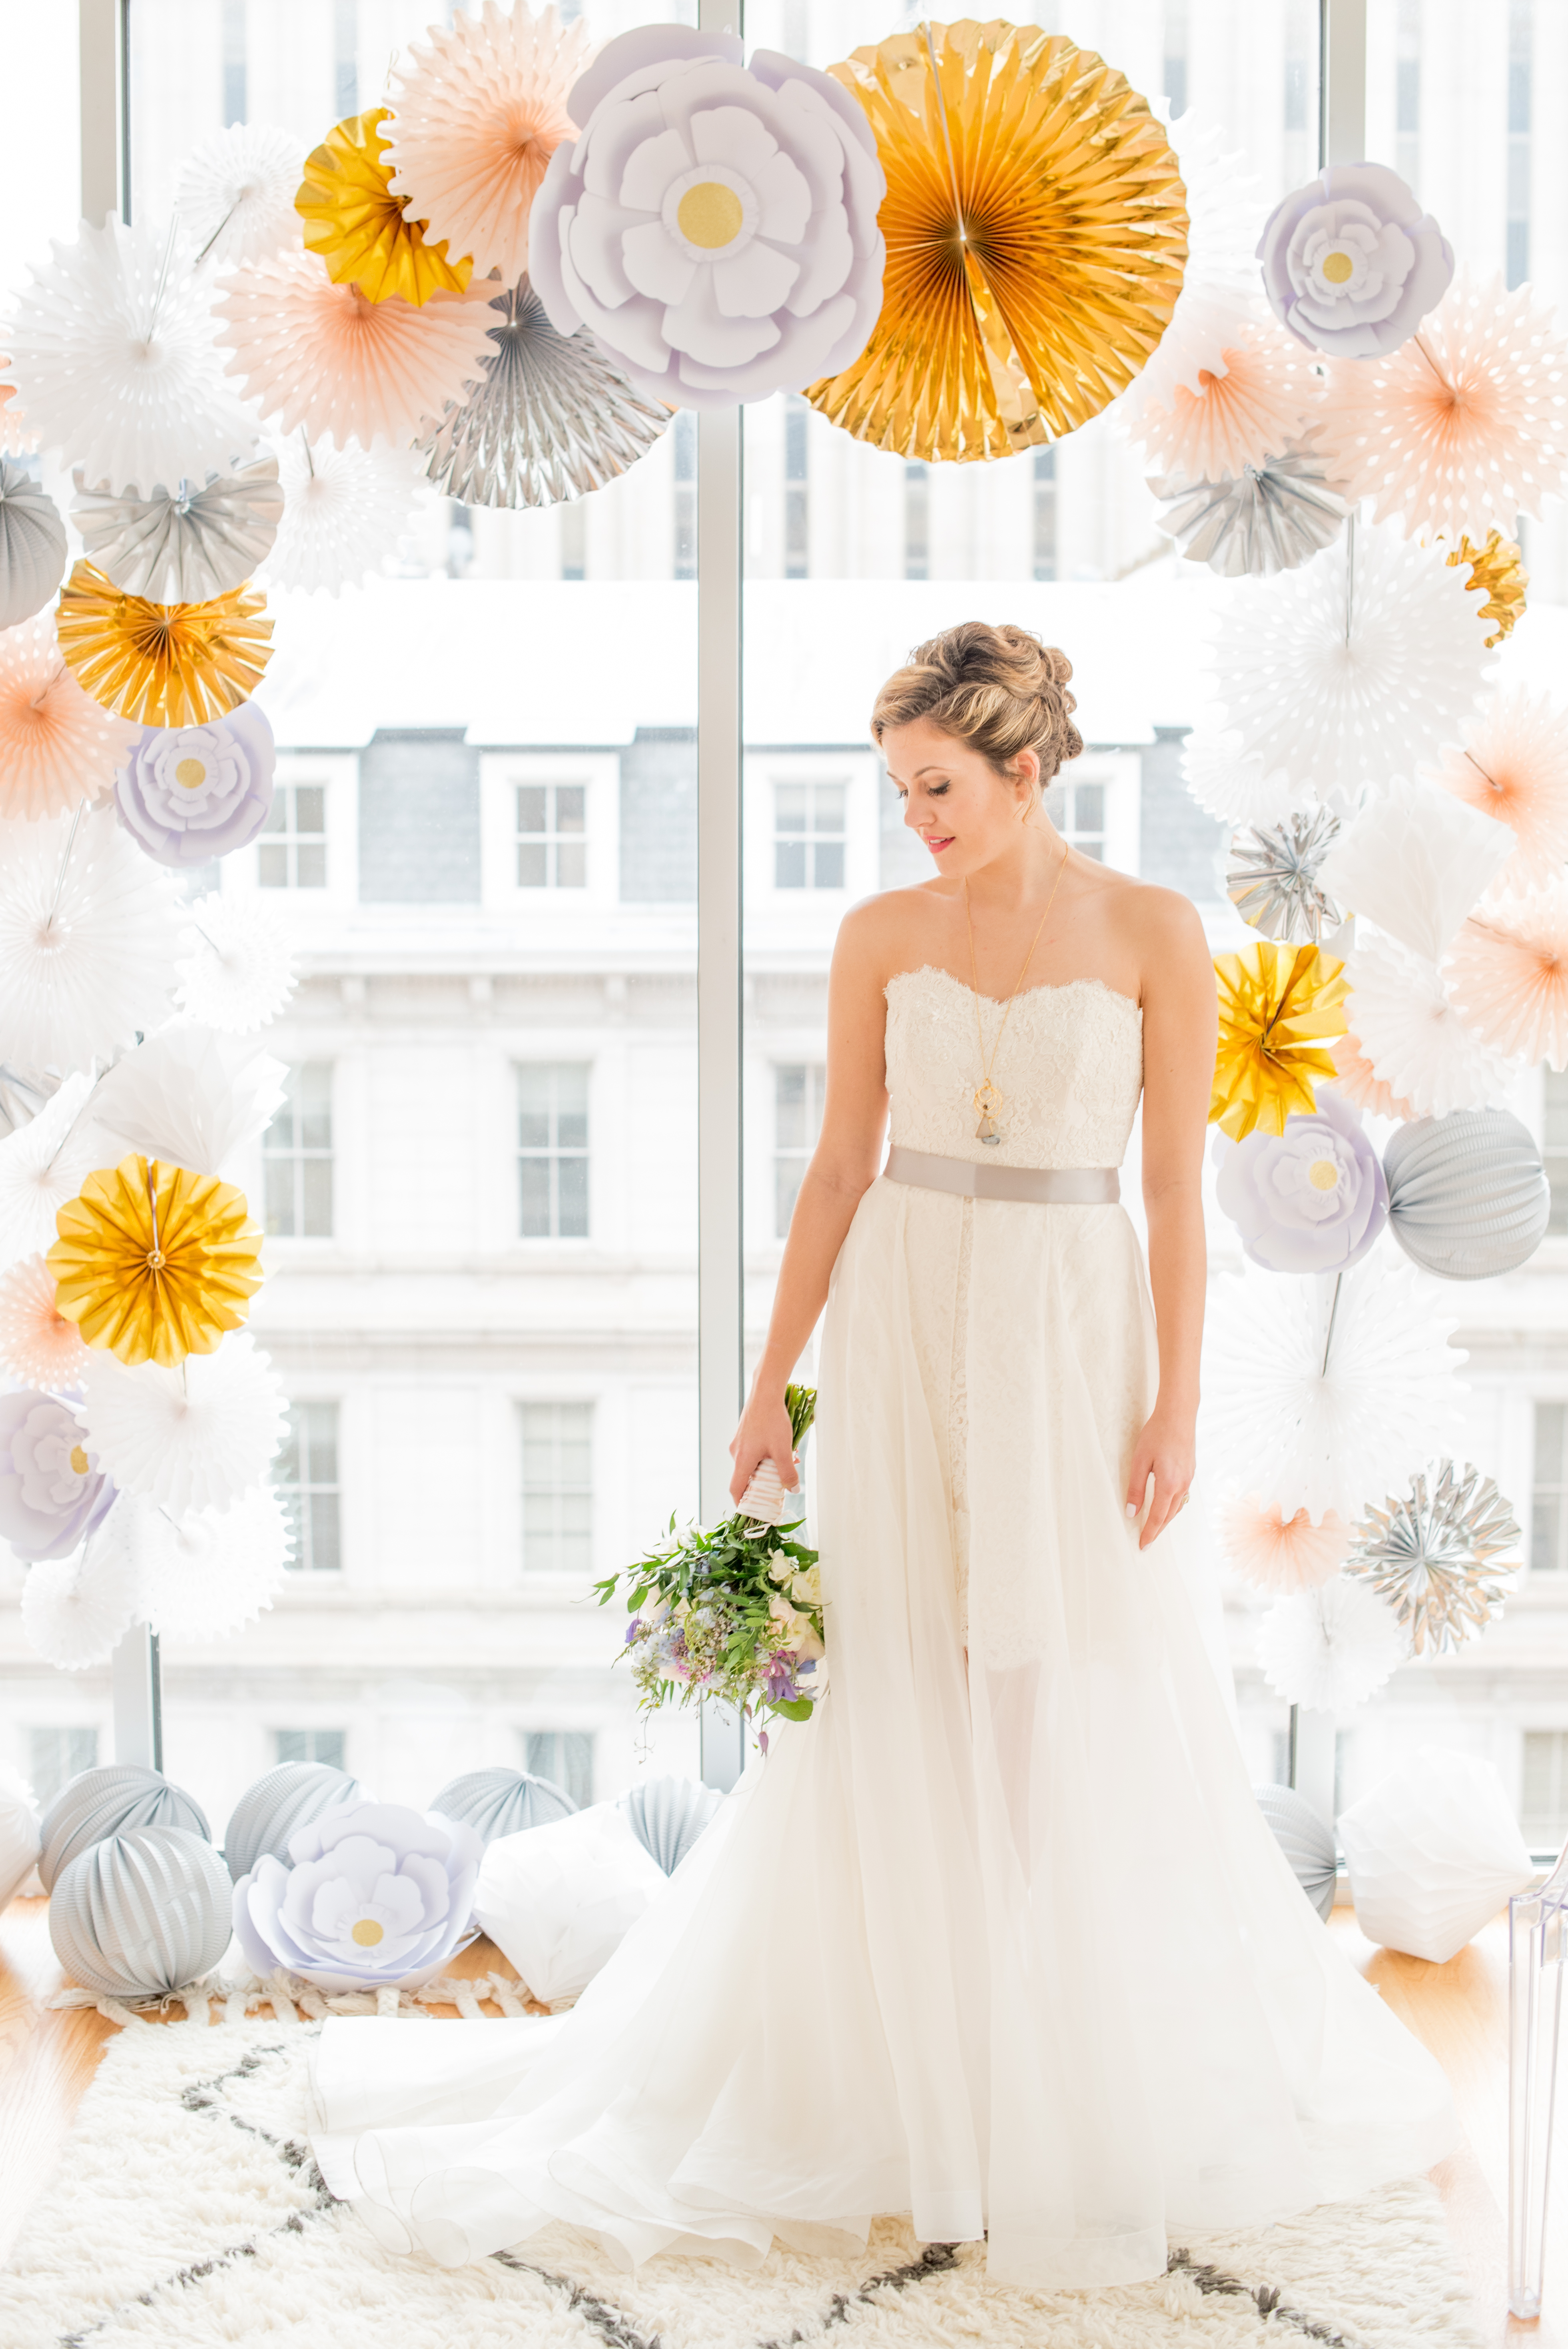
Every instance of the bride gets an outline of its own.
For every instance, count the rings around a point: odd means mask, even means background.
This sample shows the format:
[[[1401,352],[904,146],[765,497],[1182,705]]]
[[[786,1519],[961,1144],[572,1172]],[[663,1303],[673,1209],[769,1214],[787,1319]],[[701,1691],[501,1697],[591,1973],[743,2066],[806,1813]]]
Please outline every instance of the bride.
[[[934,637],[881,690],[872,726],[933,878],[870,900],[845,917],[831,968],[827,1110],[794,1214],[766,1349],[733,1445],[736,1495],[764,1459],[795,1483],[784,1388],[821,1314],[817,1505],[831,1687],[810,1723],[785,1728],[569,2016],[422,2031],[373,2019],[327,2022],[315,2065],[320,2168],[388,2242],[455,2265],[568,2220],[630,2264],[668,2249],[759,2261],[775,2237],[804,2250],[861,2244],[874,2215],[907,2213],[923,2240],[986,2241],[989,2276],[1016,2285],[1079,2289],[1159,2275],[1172,2233],[1246,2227],[1428,2168],[1454,2129],[1440,2071],[1333,1946],[1262,1820],[1187,1587],[1204,1267],[1201,1172],[1216,1028],[1211,960],[1192,905],[1073,852],[1043,813],[1043,785],[1079,748],[1066,658],[1021,629],[974,623]],[[1117,1174],[1140,1100],[1149,1276]]]

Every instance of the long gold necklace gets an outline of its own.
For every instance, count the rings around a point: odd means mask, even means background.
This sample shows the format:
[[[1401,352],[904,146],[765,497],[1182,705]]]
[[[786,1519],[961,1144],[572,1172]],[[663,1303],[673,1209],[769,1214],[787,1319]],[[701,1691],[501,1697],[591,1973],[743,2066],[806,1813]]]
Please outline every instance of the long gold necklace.
[[[1062,857],[1047,904],[1004,1009],[1003,1019],[988,1056],[985,1049],[968,881],[965,877],[964,893],[972,972],[972,984],[982,1078],[972,1097],[979,1119],[975,1137],[987,1146],[998,1146],[1003,1137],[995,1119],[1006,1105],[1006,1098],[992,1080],[993,1070],[1012,1009],[1047,920],[1068,857],[1068,846],[1064,842]]]

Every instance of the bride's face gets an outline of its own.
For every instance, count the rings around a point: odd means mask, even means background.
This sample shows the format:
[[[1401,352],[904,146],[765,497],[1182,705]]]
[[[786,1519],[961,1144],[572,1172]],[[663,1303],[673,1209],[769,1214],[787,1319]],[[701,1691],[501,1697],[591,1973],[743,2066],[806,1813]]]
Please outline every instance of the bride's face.
[[[929,849],[935,870],[949,878],[975,873],[1018,845],[1020,823],[1029,812],[1037,761],[1034,751],[1021,753],[1016,781],[1000,774],[983,755],[923,720],[886,729],[881,745],[890,776],[903,804],[903,822]]]

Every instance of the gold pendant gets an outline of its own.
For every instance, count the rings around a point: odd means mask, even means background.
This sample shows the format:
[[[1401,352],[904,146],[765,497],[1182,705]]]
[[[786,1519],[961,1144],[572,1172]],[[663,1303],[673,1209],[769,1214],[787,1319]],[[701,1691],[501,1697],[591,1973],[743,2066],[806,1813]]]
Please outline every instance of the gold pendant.
[[[995,1116],[1005,1106],[1005,1098],[989,1079],[985,1079],[973,1093],[973,1104],[978,1114],[979,1122],[975,1130],[975,1138],[987,1146],[997,1146],[1002,1139]]]

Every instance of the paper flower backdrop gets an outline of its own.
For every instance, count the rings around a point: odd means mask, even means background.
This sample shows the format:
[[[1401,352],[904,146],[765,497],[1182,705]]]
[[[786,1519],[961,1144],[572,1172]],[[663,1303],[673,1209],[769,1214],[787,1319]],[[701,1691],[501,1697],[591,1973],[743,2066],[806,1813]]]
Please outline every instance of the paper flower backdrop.
[[[188,1640],[211,1640],[229,1637],[271,1605],[284,1578],[294,1547],[293,1529],[276,1491],[262,1485],[222,1511],[196,1511],[173,1521],[157,1504],[140,1495],[122,1495],[104,1535],[121,1545],[137,1581],[139,1610],[155,1633]]]
[[[1446,292],[1453,274],[1453,254],[1438,226],[1398,174],[1382,165],[1363,162],[1327,168],[1317,179],[1283,199],[1267,220],[1257,249],[1265,293],[1277,316],[1306,347],[1349,359],[1373,358],[1403,345]]]
[[[255,422],[222,375],[210,313],[211,287],[191,275],[172,254],[170,231],[142,223],[128,228],[112,214],[100,229],[83,223],[75,243],[53,243],[53,262],[33,269],[33,284],[18,294],[6,326],[10,377],[46,449],[57,450],[93,483],[150,495],[154,488],[226,471],[255,444]]]
[[[35,1390],[0,1396],[0,1537],[8,1542],[17,1557],[29,1561],[59,1558],[70,1554],[100,1523],[114,1503],[114,1490],[70,1409],[55,1398]]]
[[[1554,707],[1547,695],[1535,701],[1522,687],[1497,693],[1464,730],[1461,747],[1445,746],[1429,777],[1448,792],[1511,828],[1516,840],[1515,854],[1504,872],[1508,883],[1527,885],[1553,879],[1568,858],[1568,712]]]
[[[1374,519],[1397,524],[1408,535],[1438,531],[1451,541],[1496,530],[1511,537],[1519,512],[1539,516],[1543,498],[1560,494],[1568,471],[1568,342],[1557,329],[1554,312],[1528,285],[1508,293],[1496,278],[1488,286],[1462,280],[1412,337],[1369,363],[1350,362],[1332,367],[1323,407],[1322,446],[1332,462],[1335,482],[1349,499],[1374,498]]]
[[[1345,1032],[1345,985],[1341,964],[1315,947],[1289,947],[1262,942],[1240,954],[1222,954],[1214,958],[1220,1001],[1220,1030],[1210,1120],[1237,1142],[1259,1127],[1265,1133],[1280,1133],[1291,1111],[1314,1109],[1314,1079],[1335,1073],[1324,1042]]]
[[[345,1991],[364,1983],[418,1983],[438,1971],[469,1930],[483,1843],[470,1827],[439,1815],[362,1800],[335,1806],[296,1831],[289,1841],[290,1866],[267,1854],[233,1889],[234,1930],[243,1955],[263,1978],[284,1967],[328,1992]]]
[[[267,585],[335,595],[380,571],[414,520],[420,489],[408,454],[402,450],[366,449],[351,438],[339,448],[330,436],[314,441],[302,430],[282,439],[277,447],[285,508],[277,540],[262,574]]]
[[[226,896],[214,893],[195,901],[188,909],[190,951],[174,965],[180,979],[177,997],[181,1009],[198,1024],[236,1034],[251,1033],[276,1017],[294,992],[297,978],[289,936],[278,910],[260,897]]]
[[[526,277],[490,304],[497,317],[482,379],[438,424],[428,419],[415,447],[430,479],[447,493],[471,504],[519,507],[552,503],[595,490],[622,473],[659,439],[670,421],[670,409],[641,394],[598,347],[585,328],[565,336],[553,326]]]
[[[71,514],[89,559],[117,589],[165,605],[197,602],[235,590],[250,578],[273,543],[284,506],[276,460],[263,453],[229,474],[209,475],[203,486],[184,481],[140,498],[89,488],[78,469]]]
[[[1243,748],[1239,734],[1221,729],[1201,726],[1189,734],[1181,751],[1181,771],[1189,792],[1203,811],[1223,822],[1243,826],[1268,827],[1288,817],[1308,793],[1278,766],[1265,766],[1264,761]]]
[[[214,1178],[135,1154],[88,1176],[80,1195],[57,1213],[58,1238],[45,1258],[56,1279],[57,1309],[77,1322],[88,1347],[106,1348],[129,1366],[153,1361],[165,1367],[214,1350],[225,1332],[242,1327],[261,1280],[261,1235],[241,1191]]]
[[[160,1023],[168,1009],[176,923],[170,883],[131,843],[108,808],[32,823],[0,823],[0,1061],[26,1069],[80,1069]]]
[[[1337,820],[1330,812],[1320,810],[1291,816],[1278,825],[1239,833],[1232,843],[1225,892],[1244,920],[1266,937],[1292,944],[1318,943],[1326,933],[1338,927],[1343,916],[1320,877],[1324,861],[1339,831]]]
[[[1336,1088],[1354,1105],[1377,1116],[1392,1120],[1413,1119],[1417,1113],[1410,1102],[1395,1094],[1389,1085],[1377,1076],[1357,1035],[1349,1030],[1330,1048],[1336,1069]],[[1347,1015],[1354,1017],[1354,998],[1347,1006]]]
[[[1439,966],[1387,939],[1369,934],[1358,940],[1346,966],[1352,991],[1348,1012],[1374,1072],[1419,1116],[1440,1116],[1458,1109],[1478,1108],[1504,1098],[1513,1074],[1505,1057],[1491,1048],[1460,1014]]]
[[[389,83],[393,111],[385,131],[391,189],[455,255],[468,255],[480,278],[495,270],[512,286],[527,268],[530,210],[555,148],[576,136],[566,97],[593,53],[586,26],[581,20],[564,26],[553,6],[535,16],[521,0],[504,10],[487,0],[481,9],[461,12],[409,45],[407,62],[394,65]]]
[[[1386,1683],[1407,1653],[1406,1640],[1391,1611],[1373,1591],[1341,1576],[1303,1594],[1277,1600],[1258,1627],[1257,1651],[1266,1682],[1286,1702],[1312,1710],[1336,1713],[1358,1706]]]
[[[1140,444],[1150,460],[1170,474],[1215,481],[1282,456],[1308,432],[1320,390],[1298,346],[1274,323],[1247,316],[1219,354],[1220,367],[1202,371],[1196,389],[1174,387],[1167,408],[1141,409],[1137,428]]]
[[[1544,1058],[1554,1071],[1568,1068],[1568,881],[1561,879],[1527,897],[1506,897],[1487,906],[1465,924],[1449,955],[1445,971],[1459,1014],[1485,1045],[1502,1056],[1534,1062]]]
[[[23,1259],[0,1275],[0,1368],[26,1385],[58,1391],[73,1384],[89,1356],[75,1324],[59,1314],[55,1299],[56,1283],[38,1254]]]
[[[149,1363],[129,1369],[110,1353],[97,1352],[83,1377],[81,1415],[89,1442],[120,1490],[145,1495],[181,1519],[195,1509],[223,1509],[260,1483],[286,1431],[286,1401],[268,1359],[243,1331],[231,1334],[212,1354],[193,1354],[174,1369]]]
[[[124,594],[86,561],[77,564],[59,600],[57,625],[62,651],[86,691],[118,715],[157,726],[202,725],[247,699],[259,683],[270,657],[271,621],[264,617],[264,597],[241,590],[200,602],[163,605]]]
[[[640,392],[676,406],[724,407],[765,397],[842,367],[861,350],[881,306],[883,248],[876,220],[884,184],[865,117],[828,76],[766,51],[746,70],[738,36],[647,25],[610,42],[573,91],[572,110],[583,126],[578,140],[558,145],[529,218],[529,276],[553,324],[565,335],[584,325]]]
[[[1405,1497],[1370,1506],[1353,1534],[1346,1571],[1388,1604],[1415,1654],[1451,1652],[1499,1613],[1516,1578],[1518,1558],[1503,1563],[1521,1542],[1521,1528],[1493,1482],[1468,1464],[1461,1478],[1449,1459],[1433,1474],[1416,1474]]]
[[[37,614],[54,595],[64,574],[67,554],[66,528],[54,502],[26,472],[0,459],[0,631],[11,629]]]
[[[1482,597],[1477,617],[1496,623],[1494,631],[1482,639],[1489,649],[1494,648],[1509,636],[1525,609],[1525,591],[1530,579],[1522,565],[1522,550],[1518,543],[1492,529],[1479,548],[1464,536],[1446,558],[1450,567],[1464,565],[1468,573],[1468,591]]]
[[[122,1636],[136,1619],[139,1595],[133,1570],[116,1545],[100,1536],[84,1549],[64,1558],[33,1565],[27,1573],[21,1598],[22,1628],[31,1648],[45,1661],[61,1670],[86,1670],[107,1663]]]
[[[1326,486],[1326,462],[1303,444],[1295,444],[1283,454],[1243,463],[1236,473],[1191,481],[1181,474],[1150,478],[1150,488],[1162,504],[1156,526],[1175,541],[1184,558],[1203,563],[1224,577],[1267,576],[1301,565],[1338,535],[1346,518],[1344,502]]]
[[[1322,1585],[1337,1572],[1348,1545],[1348,1528],[1331,1512],[1316,1524],[1304,1508],[1286,1517],[1277,1505],[1264,1505],[1244,1494],[1233,1494],[1221,1505],[1216,1516],[1222,1552],[1233,1569],[1255,1587],[1278,1595],[1290,1595]]]
[[[32,1120],[0,1140],[0,1265],[11,1265],[45,1252],[57,1237],[56,1216],[60,1206],[76,1195],[95,1164],[95,1143],[82,1114],[93,1084],[89,1075],[79,1071],[65,1079]]]
[[[1428,961],[1438,962],[1470,910],[1513,854],[1514,837],[1505,825],[1422,782],[1396,779],[1343,830],[1324,858],[1322,879],[1346,906],[1371,921]]]
[[[427,241],[424,223],[409,214],[407,199],[392,194],[381,128],[387,119],[387,108],[377,108],[339,122],[306,159],[304,176],[295,196],[305,246],[322,259],[334,284],[355,284],[372,303],[396,295],[418,307],[436,292],[462,292],[472,274],[472,260],[449,255],[444,243]]]
[[[302,225],[294,202],[304,163],[304,145],[288,132],[271,125],[235,124],[202,142],[187,160],[178,184],[178,215],[197,255],[213,270],[255,261],[301,242]]]
[[[182,729],[149,729],[134,738],[115,777],[116,802],[122,823],[144,851],[158,863],[175,868],[201,864],[247,845],[263,829],[272,804],[275,753],[271,728],[258,705],[247,699],[211,725]]]
[[[52,613],[0,633],[0,818],[40,818],[64,813],[104,793],[110,786],[118,760],[134,735],[132,726],[110,714],[81,688],[61,653]]]
[[[203,1175],[220,1175],[237,1153],[261,1134],[285,1097],[286,1066],[256,1044],[195,1026],[171,1025],[125,1055],[99,1081],[93,1098],[93,1120],[132,1149]]]
[[[1362,1260],[1375,1245],[1388,1216],[1388,1189],[1380,1161],[1356,1112],[1326,1086],[1318,1088],[1315,1112],[1289,1116],[1282,1134],[1255,1132],[1238,1143],[1219,1143],[1218,1202],[1241,1234],[1244,1253],[1253,1261],[1279,1273],[1339,1273]]]

